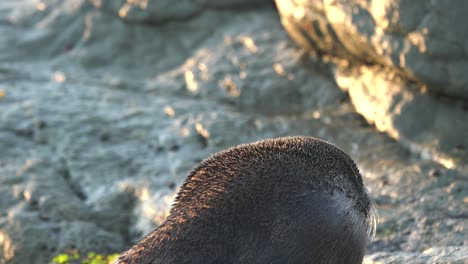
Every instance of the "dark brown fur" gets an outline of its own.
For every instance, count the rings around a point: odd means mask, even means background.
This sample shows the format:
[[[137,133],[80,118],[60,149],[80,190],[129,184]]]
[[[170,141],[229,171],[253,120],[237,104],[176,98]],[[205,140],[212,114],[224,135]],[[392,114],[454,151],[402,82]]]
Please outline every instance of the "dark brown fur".
[[[116,263],[361,263],[365,252],[371,215],[371,201],[363,185],[361,176],[353,161],[340,149],[326,142],[310,137],[292,137],[266,140],[231,148],[216,154],[204,161],[190,172],[178,195],[167,220],[159,227],[144,238],[136,245],[121,255]]]

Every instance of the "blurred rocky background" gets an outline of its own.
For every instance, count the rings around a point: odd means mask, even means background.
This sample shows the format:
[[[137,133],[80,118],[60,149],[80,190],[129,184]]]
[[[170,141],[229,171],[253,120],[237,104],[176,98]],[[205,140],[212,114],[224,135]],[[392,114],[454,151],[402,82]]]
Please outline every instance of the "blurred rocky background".
[[[378,208],[379,224],[364,263],[466,263],[468,259],[468,31],[468,2],[463,0],[276,0],[180,0],[1,0],[0,5],[0,263],[48,263],[59,253],[74,250],[84,254],[91,251],[106,254],[121,252],[163,221],[178,188],[189,169],[211,154],[227,147],[266,138],[293,135],[309,135],[325,139],[341,147],[356,160]]]

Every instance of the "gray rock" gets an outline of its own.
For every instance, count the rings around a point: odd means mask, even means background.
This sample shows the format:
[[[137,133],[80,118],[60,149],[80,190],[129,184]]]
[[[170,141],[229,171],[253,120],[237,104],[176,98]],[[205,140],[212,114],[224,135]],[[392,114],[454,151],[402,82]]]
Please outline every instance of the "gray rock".
[[[466,74],[468,67],[468,19],[464,13],[468,8],[468,2],[462,0],[452,1],[416,1],[394,0],[382,2],[378,1],[313,1],[277,0],[276,2],[286,29],[297,43],[310,50],[364,63],[383,65],[394,69],[412,80],[419,81],[427,85],[427,90],[448,95],[468,99],[468,78]]]
[[[200,13],[209,10],[216,10],[220,11],[225,10],[248,9],[265,6],[264,4],[273,2],[269,0],[210,0],[192,1],[188,0],[178,1],[177,4],[169,0],[147,0],[127,1],[121,0],[117,1],[105,0],[90,0],[96,7],[102,10],[129,22],[144,23],[168,23],[178,21],[189,20]]]
[[[376,253],[370,256],[366,257],[363,263],[366,264],[375,264],[380,263],[384,264],[389,263],[411,263],[415,264],[434,263],[466,263],[466,247],[452,247],[440,248],[436,247],[434,248],[430,248],[420,253],[407,252],[381,253]]]
[[[224,1],[216,2],[221,8],[194,7],[191,14],[177,11],[178,5],[166,5],[173,13],[128,12],[132,23],[103,7],[115,5],[108,0],[99,8],[87,1],[50,1],[38,6],[36,2],[12,4],[0,3],[0,168],[0,263],[47,263],[55,255],[73,247],[84,253],[91,251],[106,253],[122,251],[163,221],[175,195],[187,172],[196,164],[213,153],[230,146],[266,138],[290,135],[311,135],[323,138],[340,146],[356,160],[379,209],[381,222],[369,250],[369,260],[378,253],[391,258],[402,252],[419,254],[429,247],[448,251],[458,247],[462,257],[466,255],[464,227],[467,171],[461,164],[467,160],[462,155],[451,170],[440,166],[435,154],[422,158],[409,151],[402,139],[396,140],[368,125],[346,98],[336,83],[344,74],[318,62],[311,64],[290,44],[271,3],[237,10]],[[419,139],[410,131],[405,134],[409,141],[424,145],[430,134]],[[154,22],[152,15],[176,14],[177,18],[165,17],[166,23]],[[459,256],[439,253],[449,260],[457,260]],[[438,121],[429,124],[436,128],[446,123]],[[116,12],[124,4],[115,1]],[[447,115],[457,115],[447,110],[439,110]],[[443,133],[434,138],[445,138]],[[357,98],[349,91],[353,101]],[[351,76],[358,84],[359,78]]]
[[[466,72],[468,64],[465,48],[468,44],[468,24],[460,8],[465,7],[466,1],[447,4],[443,1],[387,1],[383,3],[376,1],[302,1],[278,0],[277,4],[280,12],[283,24],[290,35],[300,46],[326,60],[330,60],[336,64],[335,79],[338,85],[348,92],[357,111],[370,123],[405,145],[411,151],[423,157],[435,160],[449,168],[464,163],[468,154],[466,133],[468,120],[467,107],[467,76],[457,76],[462,72]]]
[[[178,93],[183,92],[191,97],[208,99],[230,104],[244,111],[252,111],[264,113],[268,115],[277,114],[297,113],[307,109],[316,109],[339,101],[344,98],[344,94],[337,88],[335,83],[316,70],[311,68],[300,67],[302,54],[289,44],[275,14],[270,12],[244,14],[233,18],[231,22],[215,33],[203,44],[206,48],[195,49],[193,56],[180,67],[160,75],[153,81],[147,84],[148,90],[153,90],[159,93],[167,91],[170,82],[172,90]]]
[[[59,245],[58,249],[60,251],[72,249],[78,249],[82,251],[89,252],[91,251],[96,252],[111,253],[117,251],[123,247],[124,245],[122,237],[116,234],[105,231],[92,223],[86,222],[75,221],[73,222],[68,222],[61,226],[62,230],[63,230],[60,235]]]
[[[376,67],[367,67],[363,66],[353,71],[337,70],[335,77],[339,86],[348,91],[352,102],[358,112],[362,115],[379,130],[385,132],[403,144],[412,151],[420,154],[423,158],[432,159],[449,168],[453,168],[458,164],[463,165],[468,155],[466,131],[468,131],[468,115],[463,106],[442,98],[436,98],[418,87],[388,70]]]
[[[15,206],[9,208],[7,217],[0,218],[0,236],[1,240],[0,247],[0,263],[47,263],[50,259],[51,254],[56,251],[58,236],[60,228],[59,223],[44,221],[40,216],[38,212],[31,211],[25,203],[20,203]]]

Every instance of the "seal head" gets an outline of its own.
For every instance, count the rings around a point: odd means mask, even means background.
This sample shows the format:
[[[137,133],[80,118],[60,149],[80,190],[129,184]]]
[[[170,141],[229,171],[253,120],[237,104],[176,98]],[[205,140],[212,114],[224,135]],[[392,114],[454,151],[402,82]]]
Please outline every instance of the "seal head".
[[[234,147],[218,153],[203,161],[190,172],[185,182],[181,187],[167,220],[133,247],[121,255],[117,263],[362,263],[372,219],[372,201],[365,190],[361,176],[355,164],[348,155],[334,145],[312,137],[287,137],[266,140]]]

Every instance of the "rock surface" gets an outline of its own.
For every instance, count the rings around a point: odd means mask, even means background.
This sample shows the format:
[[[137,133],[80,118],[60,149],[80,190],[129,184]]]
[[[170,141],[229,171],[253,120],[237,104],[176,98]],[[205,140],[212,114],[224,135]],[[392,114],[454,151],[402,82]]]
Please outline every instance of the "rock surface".
[[[462,247],[446,247],[442,248],[432,248],[425,250],[422,254],[418,254],[409,252],[379,253],[369,256],[364,260],[363,264],[374,264],[397,263],[412,263],[416,264],[435,263],[466,263],[467,260],[466,255],[466,249]]]
[[[379,130],[387,133],[412,151],[419,153],[424,158],[432,159],[448,168],[452,168],[458,165],[462,166],[466,164],[468,140],[467,134],[468,128],[468,111],[464,110],[462,106],[446,98],[435,97],[425,91],[418,90],[416,85],[400,77],[390,70],[378,67],[361,66],[348,70],[338,69],[335,76],[338,85],[348,91],[352,102],[356,109],[360,113]]]
[[[466,134],[468,126],[468,75],[464,74],[468,69],[468,19],[462,10],[468,9],[468,1],[419,1],[399,0],[377,1],[346,1],[276,0],[285,28],[296,43],[313,55],[337,63],[334,77],[341,89],[348,91],[352,102],[356,109],[367,121],[397,140],[410,150],[432,159],[449,168],[464,164],[468,155],[468,138]]]
[[[372,64],[379,64],[400,70],[413,80],[417,80],[426,84],[429,90],[456,97],[463,97],[468,100],[468,77],[465,73],[468,69],[468,19],[464,13],[468,8],[468,2],[461,0],[450,1],[438,0],[431,1],[419,0],[388,0],[384,1],[374,0],[329,1],[319,0],[276,0],[278,6],[288,30],[304,45],[312,46],[317,52],[328,53]]]
[[[289,40],[271,1],[248,2],[240,0],[186,2],[180,5],[168,5],[169,1],[68,1],[49,0],[40,2],[24,1],[4,1],[0,3],[0,157],[0,263],[47,263],[56,254],[71,249],[109,253],[122,251],[164,220],[178,187],[191,167],[215,152],[230,146],[270,137],[303,134],[322,138],[340,146],[356,160],[379,209],[380,223],[373,241],[369,246],[366,261],[418,263],[428,260],[459,263],[468,258],[466,231],[468,184],[467,158],[462,154],[465,137],[450,137],[443,128],[458,116],[462,121],[447,132],[460,133],[466,125],[466,117],[452,106],[443,108],[434,118],[423,119],[417,110],[412,109],[408,98],[417,97],[421,105],[427,104],[431,107],[444,103],[426,94],[406,91],[400,99],[390,96],[403,86],[375,70],[362,77],[355,68],[347,70],[306,57]],[[370,126],[356,111],[372,122],[356,102],[362,96],[371,108],[381,105],[390,108],[396,99],[401,105],[401,116],[383,113],[374,117],[383,121]],[[439,138],[449,142],[424,148],[430,140]],[[383,83],[381,90],[366,89],[376,80]],[[401,124],[412,120],[416,123],[409,129]],[[125,17],[118,14],[124,6],[129,6]]]

